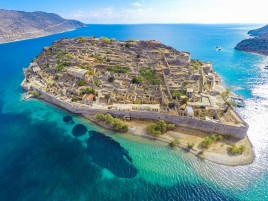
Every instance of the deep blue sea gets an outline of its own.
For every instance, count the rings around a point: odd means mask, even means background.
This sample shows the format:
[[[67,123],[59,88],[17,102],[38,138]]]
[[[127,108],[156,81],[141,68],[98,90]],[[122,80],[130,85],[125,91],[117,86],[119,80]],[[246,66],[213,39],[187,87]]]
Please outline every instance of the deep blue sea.
[[[90,201],[129,200],[138,201],[147,200],[166,201],[173,200],[208,201],[212,200],[229,201],[233,200],[250,201],[268,200],[268,71],[263,68],[268,62],[268,57],[238,51],[233,49],[236,44],[244,38],[248,38],[247,31],[261,25],[207,25],[180,24],[176,25],[89,25],[88,27],[65,33],[29,40],[0,45],[0,195],[0,201]],[[22,101],[23,92],[20,87],[23,76],[22,68],[27,66],[40,52],[44,46],[48,46],[54,41],[63,37],[76,37],[79,36],[90,36],[115,38],[119,40],[138,39],[155,39],[180,50],[192,52],[192,58],[213,62],[213,67],[222,78],[226,86],[245,98],[246,108],[237,110],[250,125],[248,135],[253,145],[256,157],[252,165],[233,167],[227,167],[200,160],[190,154],[178,149],[173,151],[166,144],[133,136],[111,133],[96,126],[81,118],[61,109],[37,100]],[[72,130],[78,124],[86,125],[86,133],[81,129]],[[62,117],[69,115],[73,118],[73,122],[64,122]],[[73,132],[83,132],[81,137],[73,137]],[[216,51],[215,46],[220,46],[223,51]]]

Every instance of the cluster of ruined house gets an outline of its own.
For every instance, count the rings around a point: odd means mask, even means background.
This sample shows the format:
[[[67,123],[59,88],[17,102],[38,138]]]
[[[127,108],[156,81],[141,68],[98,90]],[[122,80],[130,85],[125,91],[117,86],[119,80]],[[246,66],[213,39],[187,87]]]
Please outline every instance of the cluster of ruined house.
[[[89,38],[82,43],[74,39],[63,39],[48,47],[43,50],[43,54],[30,64],[33,74],[27,75],[29,77],[38,74],[45,80],[53,82],[53,87],[47,87],[46,91],[50,93],[59,94],[64,97],[69,98],[80,93],[85,88],[90,87],[96,90],[97,94],[84,94],[79,101],[83,104],[91,105],[91,107],[103,105],[111,109],[122,111],[142,111],[165,112],[193,117],[204,113],[204,117],[211,115],[211,119],[215,118],[215,114],[211,111],[222,108],[216,97],[220,93],[213,89],[221,80],[212,69],[212,64],[203,62],[198,69],[194,68],[191,64],[190,53],[184,52],[180,52],[170,47],[165,46],[158,42],[154,41],[135,41],[127,42],[113,41],[108,43],[101,41],[103,39]],[[140,76],[140,68],[151,68],[161,80],[160,84],[153,85],[146,81],[142,84],[132,83],[133,78]],[[54,54],[59,51],[65,51],[69,56],[69,60],[70,64],[59,73],[56,72],[56,67],[59,60]],[[108,70],[109,67],[121,66],[127,69],[128,73],[118,73]],[[185,91],[185,95],[177,98],[172,97],[172,91]],[[76,82],[83,79],[85,86],[78,86]],[[186,97],[188,101],[185,105],[181,103]],[[109,80],[113,76],[113,81]],[[50,55],[46,52],[52,52]]]

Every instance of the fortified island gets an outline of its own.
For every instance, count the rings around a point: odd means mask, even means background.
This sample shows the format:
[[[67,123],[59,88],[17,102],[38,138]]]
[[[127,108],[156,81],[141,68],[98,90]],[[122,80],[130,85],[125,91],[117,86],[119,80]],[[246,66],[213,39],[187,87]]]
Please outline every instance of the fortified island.
[[[253,161],[253,153],[250,143],[247,138],[248,125],[234,110],[230,91],[223,86],[221,79],[212,68],[212,63],[195,60],[191,60],[190,53],[179,51],[154,40],[146,41],[118,41],[114,39],[89,37],[80,37],[73,39],[65,38],[55,42],[50,46],[43,49],[39,56],[34,59],[28,68],[23,68],[25,76],[22,86],[28,93],[27,97],[34,96],[75,113],[80,114],[104,127],[128,132],[162,140],[189,150],[195,154],[214,162],[230,165],[246,164]],[[114,127],[108,124],[107,118],[114,118],[125,123],[121,127],[114,123]],[[157,129],[161,127],[166,129]]]

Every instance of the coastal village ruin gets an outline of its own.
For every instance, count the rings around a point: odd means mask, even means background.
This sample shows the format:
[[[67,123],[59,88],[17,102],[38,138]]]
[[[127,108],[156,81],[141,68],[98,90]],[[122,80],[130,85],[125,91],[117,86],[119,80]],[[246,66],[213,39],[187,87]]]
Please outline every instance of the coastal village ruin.
[[[147,41],[117,41],[113,39],[92,37],[88,38],[80,37],[75,39],[62,39],[43,49],[39,56],[30,64],[29,68],[24,69],[25,78],[21,86],[26,90],[38,93],[44,100],[65,108],[73,113],[86,114],[108,113],[113,116],[128,120],[132,118],[162,120],[173,123],[178,126],[186,127],[202,131],[241,138],[245,137],[249,126],[244,122],[234,110],[228,101],[227,90],[222,84],[220,77],[212,70],[212,64],[195,60],[191,60],[190,53],[178,51],[153,40]]]

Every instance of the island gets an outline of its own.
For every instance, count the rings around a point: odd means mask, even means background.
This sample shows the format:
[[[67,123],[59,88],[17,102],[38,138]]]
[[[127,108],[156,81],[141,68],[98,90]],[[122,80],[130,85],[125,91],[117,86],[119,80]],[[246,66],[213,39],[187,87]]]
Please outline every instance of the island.
[[[254,38],[245,39],[236,45],[235,49],[244,51],[249,52],[255,53],[268,56],[268,25],[261,27],[261,28],[249,31],[248,34]]]
[[[78,21],[74,20],[67,20],[54,13],[48,13],[39,11],[35,12],[29,12],[8,10],[0,9],[0,43],[6,43],[21,40],[40,37],[49,35],[68,31],[76,29],[80,27],[85,27],[86,25]]]
[[[73,39],[65,38],[55,41],[50,47],[45,47],[37,57],[30,63],[29,67],[23,69],[25,77],[21,85],[23,89],[27,91],[25,98],[34,97],[63,108],[75,114],[79,114],[101,126],[119,132],[124,132],[159,140],[169,143],[171,147],[179,147],[194,154],[200,158],[209,160],[216,163],[233,166],[248,164],[254,160],[254,154],[250,142],[247,137],[248,124],[234,110],[236,95],[224,86],[220,77],[212,68],[212,63],[191,59],[190,53],[179,51],[154,40],[137,40],[117,41],[116,39],[88,37],[78,37]]]

